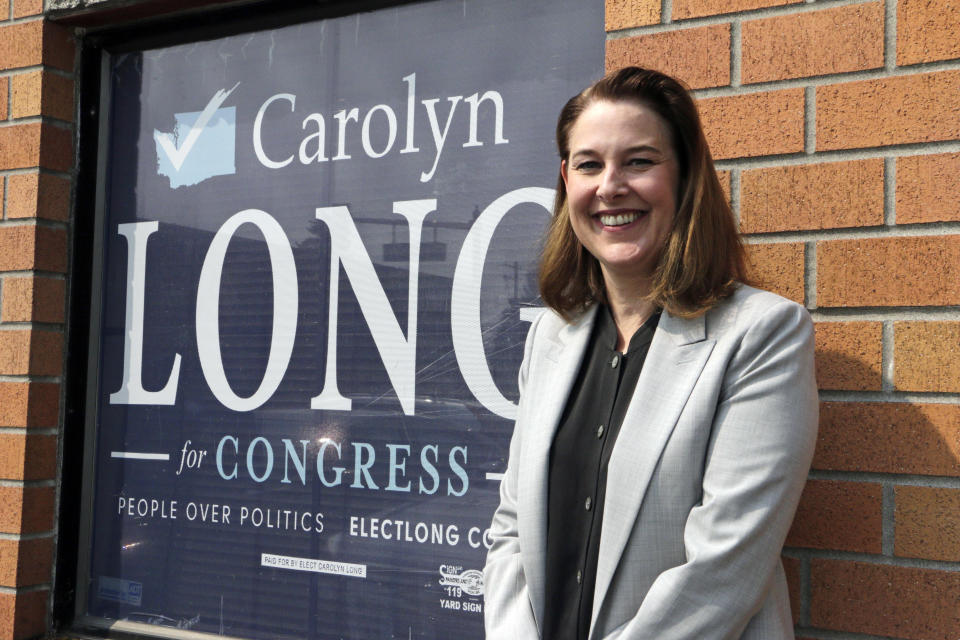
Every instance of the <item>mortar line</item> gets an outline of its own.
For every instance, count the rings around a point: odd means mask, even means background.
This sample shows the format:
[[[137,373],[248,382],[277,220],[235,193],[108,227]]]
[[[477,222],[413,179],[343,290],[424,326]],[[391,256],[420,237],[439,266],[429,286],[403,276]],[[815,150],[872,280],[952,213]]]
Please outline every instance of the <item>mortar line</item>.
[[[811,86],[807,86],[804,90],[804,128],[805,138],[804,143],[806,155],[811,156],[815,154],[816,150],[816,101],[815,88]]]
[[[61,376],[51,376],[31,375],[27,374],[21,375],[0,375],[0,382],[26,383],[30,383],[34,382],[39,383],[54,383],[59,384],[63,381]]]
[[[29,436],[38,436],[59,435],[58,429],[54,427],[50,427],[40,428],[27,426],[29,427],[0,427],[0,433],[4,433]]]
[[[896,159],[892,157],[884,157],[884,224],[891,227],[896,225]]]
[[[54,331],[63,331],[65,328],[65,323],[56,323],[32,321],[5,321],[0,327],[0,332],[6,331],[29,330]]]
[[[836,471],[812,469],[809,473],[809,478],[813,480],[823,480],[839,482],[852,482],[878,484],[882,485],[887,484],[902,486],[913,486],[929,488],[955,488],[960,486],[960,478],[953,476],[945,476],[910,474],[887,473],[863,471]]]
[[[960,234],[960,222],[943,222],[941,223],[922,223],[906,225],[898,225],[894,227],[877,226],[869,227],[853,227],[833,229],[821,229],[797,231],[778,231],[760,234],[745,234],[746,244],[766,244],[775,243],[838,240],[854,240],[929,237],[939,237]]]
[[[696,99],[745,95],[814,86],[836,85],[875,80],[925,75],[945,71],[955,71],[960,69],[960,62],[954,59],[899,67],[891,70],[881,67],[863,70],[782,79],[770,81],[751,83],[735,88],[727,86],[699,88],[691,91]]]
[[[871,159],[892,157],[893,158],[932,155],[960,152],[960,141],[939,141],[926,143],[915,142],[880,146],[820,151],[813,154],[802,152],[763,155],[765,156],[718,159],[714,161],[715,168],[721,170],[736,167],[748,169],[759,168],[766,168]]]
[[[812,12],[824,9],[841,7],[862,4],[867,4],[874,0],[832,0],[828,2],[798,3],[731,12],[672,20],[672,0],[662,0],[661,5],[662,16],[659,24],[630,27],[607,32],[608,39],[613,39],[666,31],[671,26],[681,26],[685,28],[692,28],[727,23],[734,19],[741,19],[752,20]],[[669,9],[670,13],[666,13],[665,9]]]
[[[811,585],[810,566],[809,558],[800,558],[800,576],[801,608],[799,618],[801,624],[809,624],[810,616],[810,603],[812,591]]]
[[[24,270],[19,270],[2,271],[3,277],[44,277],[49,279],[66,280],[66,275],[61,272],[55,272],[44,270]]]
[[[893,392],[889,393],[877,391],[842,391],[820,390],[819,397],[821,402],[889,403],[932,404],[960,404],[960,393],[918,392]]]
[[[834,631],[818,628],[813,628],[802,625],[798,625],[795,631],[798,637],[805,637],[814,640],[899,640],[890,636],[879,636],[852,632]]]
[[[52,479],[42,480],[14,480],[0,479],[0,487],[25,488],[37,488],[56,487],[56,481]]]
[[[816,309],[817,302],[816,297],[816,241],[809,241],[805,243],[804,258],[804,285],[805,307],[809,310]]]
[[[953,573],[960,573],[960,562],[945,561],[882,555],[857,552],[812,549],[808,548],[788,547],[784,549],[784,556],[795,558],[825,559],[854,562],[859,562],[882,566],[942,571]]]
[[[6,533],[0,533],[0,540],[26,541],[27,540],[45,539],[54,537],[54,531],[46,531],[48,532],[36,533],[24,533],[20,534]]]
[[[730,27],[730,43],[731,47],[730,68],[730,86],[739,88],[741,85],[742,63],[742,25],[740,20],[732,20]]]
[[[897,27],[897,7],[898,3],[894,0],[885,0],[884,7],[884,68],[888,71],[894,71],[897,67],[896,61]]]
[[[729,183],[731,198],[731,207],[737,227],[739,228],[741,216],[741,206],[742,196],[741,194],[740,169],[732,169],[730,172],[730,179]]]
[[[894,354],[895,350],[894,331],[893,321],[890,319],[885,319],[882,324],[881,345],[882,373],[882,390],[886,392],[895,392],[895,367]]]
[[[894,556],[895,550],[895,493],[894,486],[889,483],[884,483],[882,490],[882,553],[886,556]]]
[[[820,308],[811,314],[815,320],[836,321],[850,320],[881,321],[919,321],[930,320],[943,321],[960,320],[960,307],[953,306],[951,307],[918,307],[902,308],[852,307]]]

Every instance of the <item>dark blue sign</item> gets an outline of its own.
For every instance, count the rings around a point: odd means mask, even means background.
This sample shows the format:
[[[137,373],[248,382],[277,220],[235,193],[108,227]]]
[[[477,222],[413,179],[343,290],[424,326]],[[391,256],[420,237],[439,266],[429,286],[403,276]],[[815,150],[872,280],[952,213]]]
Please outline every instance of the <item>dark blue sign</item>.
[[[90,568],[84,612],[95,617],[247,638],[482,638],[482,570],[517,398],[516,374],[529,321],[538,307],[534,268],[559,169],[552,136],[562,102],[602,73],[603,4],[576,0],[430,2],[212,41],[116,56],[112,60],[108,167],[106,177],[99,368]]]

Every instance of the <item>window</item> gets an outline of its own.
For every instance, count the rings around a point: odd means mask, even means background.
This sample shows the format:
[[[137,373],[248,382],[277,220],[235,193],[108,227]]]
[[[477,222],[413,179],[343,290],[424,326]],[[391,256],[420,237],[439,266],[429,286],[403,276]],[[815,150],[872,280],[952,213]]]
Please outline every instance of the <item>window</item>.
[[[488,521],[496,504],[517,397],[516,378],[526,329],[538,306],[533,265],[550,211],[557,171],[552,128],[562,102],[602,72],[603,5],[575,0],[435,0],[254,30],[206,40],[129,42],[103,48],[86,424],[84,479],[76,624],[150,636],[183,637],[186,631],[247,638],[419,638],[482,637],[482,577]]]

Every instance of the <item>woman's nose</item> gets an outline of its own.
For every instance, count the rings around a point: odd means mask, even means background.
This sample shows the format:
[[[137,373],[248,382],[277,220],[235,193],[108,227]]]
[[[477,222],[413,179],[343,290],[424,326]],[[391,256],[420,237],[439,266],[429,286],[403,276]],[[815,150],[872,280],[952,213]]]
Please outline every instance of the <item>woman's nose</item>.
[[[601,180],[597,190],[597,196],[602,201],[609,201],[617,197],[626,193],[626,184],[621,173],[618,168],[612,167],[605,170],[601,176]]]

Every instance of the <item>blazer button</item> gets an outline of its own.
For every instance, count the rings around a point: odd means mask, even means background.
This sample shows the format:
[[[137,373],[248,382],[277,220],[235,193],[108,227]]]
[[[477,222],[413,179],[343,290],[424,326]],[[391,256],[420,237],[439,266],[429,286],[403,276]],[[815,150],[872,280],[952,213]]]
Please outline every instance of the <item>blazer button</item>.
[[[587,497],[585,501],[585,509],[590,512],[592,505],[592,501],[590,497]]]
[[[582,582],[582,572],[579,570],[578,569],[576,576],[576,580],[578,584],[581,584]]]
[[[611,368],[617,368],[620,360],[620,356],[619,354],[615,354],[612,358],[610,364]]]
[[[598,428],[597,433],[597,437],[598,439],[603,437],[604,431],[604,425],[601,424]]]

